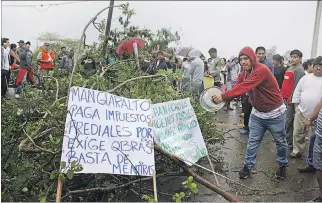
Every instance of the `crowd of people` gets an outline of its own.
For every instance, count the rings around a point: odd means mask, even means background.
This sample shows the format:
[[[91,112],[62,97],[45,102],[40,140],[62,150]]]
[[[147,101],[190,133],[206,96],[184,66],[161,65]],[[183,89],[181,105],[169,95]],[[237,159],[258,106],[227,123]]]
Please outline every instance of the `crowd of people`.
[[[205,88],[205,77],[211,77],[213,82],[210,86],[220,88],[224,93],[213,96],[213,102],[218,103],[225,102],[227,111],[233,110],[230,103],[234,99],[236,107],[242,107],[244,125],[240,132],[241,135],[248,135],[248,142],[243,167],[239,173],[240,178],[248,178],[252,173],[256,173],[256,155],[262,139],[266,131],[270,132],[276,144],[278,169],[275,174],[278,179],[284,179],[286,175],[286,168],[288,164],[288,158],[300,158],[305,152],[306,140],[309,139],[309,148],[306,160],[307,165],[303,168],[299,168],[299,172],[306,173],[316,173],[321,193],[319,197],[313,201],[322,203],[322,56],[303,61],[303,54],[298,50],[291,51],[288,59],[278,54],[274,54],[271,61],[266,58],[266,48],[258,47],[254,50],[250,47],[244,47],[237,56],[231,56],[228,60],[219,57],[216,48],[209,48],[210,59],[206,59],[200,51],[192,50],[183,58],[160,51],[155,52],[150,59],[139,58],[140,69],[150,74],[156,74],[158,70],[183,71],[183,77],[181,82],[173,81],[173,85],[182,91],[189,91],[197,97]],[[37,87],[34,77],[33,55],[30,49],[30,42],[19,41],[11,45],[8,38],[2,38],[1,45],[1,93],[2,103],[5,99],[11,71],[18,70],[18,74],[15,80],[15,97],[19,100],[25,81],[33,87]],[[37,68],[41,77],[51,75],[57,60],[60,70],[66,69],[70,70],[73,66],[73,50],[66,51],[66,47],[62,47],[57,57],[54,51],[50,50],[50,43],[45,43],[37,56]],[[89,70],[95,69],[96,63],[91,55],[87,55],[80,61],[84,68],[84,77],[88,77]],[[106,58],[104,64],[110,64],[121,59],[113,49]],[[290,148],[291,153],[287,153]]]
[[[212,97],[215,103],[226,102],[226,110],[234,110],[229,103],[235,99],[237,107],[240,100],[244,119],[244,126],[239,133],[249,137],[243,167],[239,173],[240,178],[245,179],[256,172],[256,155],[265,132],[269,131],[272,136],[277,148],[277,156],[276,160],[279,166],[275,174],[276,178],[283,180],[286,176],[286,169],[288,165],[288,157],[296,159],[301,157],[305,152],[306,141],[309,136],[309,148],[307,152],[306,166],[297,170],[301,173],[316,173],[321,193],[314,202],[322,202],[322,56],[304,61],[302,52],[298,50],[291,51],[287,59],[278,54],[274,54],[271,61],[266,58],[266,48],[258,47],[254,50],[250,47],[244,47],[237,57],[233,56],[228,60],[219,57],[215,48],[208,49],[210,57],[207,61],[202,53],[193,49],[183,60],[179,60],[175,56],[165,57],[163,53],[159,52],[156,59],[151,60],[150,66],[145,65],[153,70],[150,74],[155,74],[156,70],[170,68],[174,71],[178,69],[183,72],[181,91],[189,91],[198,96],[204,88],[205,77],[213,77],[213,86],[222,89],[223,93]],[[184,89],[186,84],[191,88]]]
[[[10,80],[14,80],[15,92],[15,98],[19,99],[22,92],[25,84],[29,84],[33,87],[41,87],[41,80],[36,83],[34,75],[35,75],[34,71],[37,70],[38,75],[41,79],[47,76],[51,76],[53,72],[56,63],[58,61],[60,69],[70,69],[73,65],[73,51],[66,51],[66,47],[62,47],[56,60],[56,55],[54,51],[50,49],[50,43],[45,43],[37,55],[37,64],[36,68],[34,62],[33,58],[33,54],[31,50],[31,43],[28,41],[26,42],[23,40],[18,41],[16,45],[15,43],[10,44],[9,38],[2,38],[1,41],[1,100],[3,103],[6,99],[6,95],[10,84]],[[14,79],[14,76],[13,72],[18,72]]]

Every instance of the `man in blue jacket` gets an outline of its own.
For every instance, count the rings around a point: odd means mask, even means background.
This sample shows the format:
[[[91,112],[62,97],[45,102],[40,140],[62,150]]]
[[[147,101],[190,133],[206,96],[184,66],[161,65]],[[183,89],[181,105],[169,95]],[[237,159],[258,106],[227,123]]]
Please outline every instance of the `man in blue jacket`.
[[[273,62],[268,61],[266,58],[266,50],[265,48],[260,46],[261,47],[257,47],[256,49],[256,53],[255,51],[257,59],[260,63],[264,64],[270,69],[273,74],[274,74],[274,67],[272,63]]]

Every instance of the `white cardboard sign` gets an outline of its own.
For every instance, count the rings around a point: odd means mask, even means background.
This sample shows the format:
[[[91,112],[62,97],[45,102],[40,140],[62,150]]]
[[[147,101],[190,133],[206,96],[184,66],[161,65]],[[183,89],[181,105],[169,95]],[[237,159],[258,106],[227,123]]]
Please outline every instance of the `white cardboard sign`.
[[[70,95],[68,103],[68,111],[66,120],[61,161],[65,161],[67,166],[74,160],[78,163],[82,164],[84,170],[79,173],[103,173],[129,175],[152,176],[155,164],[154,159],[153,139],[152,130],[148,123],[152,122],[151,105],[148,100],[136,99],[130,99],[113,95],[105,92],[79,87],[72,87],[70,90]]]

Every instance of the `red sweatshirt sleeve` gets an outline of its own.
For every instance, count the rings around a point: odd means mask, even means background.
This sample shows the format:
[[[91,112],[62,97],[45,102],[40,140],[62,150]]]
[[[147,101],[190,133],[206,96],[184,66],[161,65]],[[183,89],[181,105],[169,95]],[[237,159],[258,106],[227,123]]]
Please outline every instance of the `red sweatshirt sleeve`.
[[[234,86],[234,88],[222,94],[222,99],[225,101],[229,101],[233,99],[234,98],[241,96],[245,94],[257,86],[262,82],[264,81],[264,80],[267,76],[267,74],[265,74],[265,70],[264,68],[260,68],[252,73],[250,75],[245,81],[242,81],[238,84]],[[242,80],[242,78],[241,77],[245,74],[239,74],[241,75],[237,78],[240,80]]]

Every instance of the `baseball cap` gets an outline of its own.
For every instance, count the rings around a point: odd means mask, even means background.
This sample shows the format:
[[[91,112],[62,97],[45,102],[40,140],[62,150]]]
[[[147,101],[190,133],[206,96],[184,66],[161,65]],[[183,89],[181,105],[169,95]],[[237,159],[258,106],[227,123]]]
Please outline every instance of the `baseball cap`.
[[[49,46],[50,44],[46,42],[45,44],[44,42],[44,46]]]
[[[24,40],[21,40],[16,43],[24,43]]]

